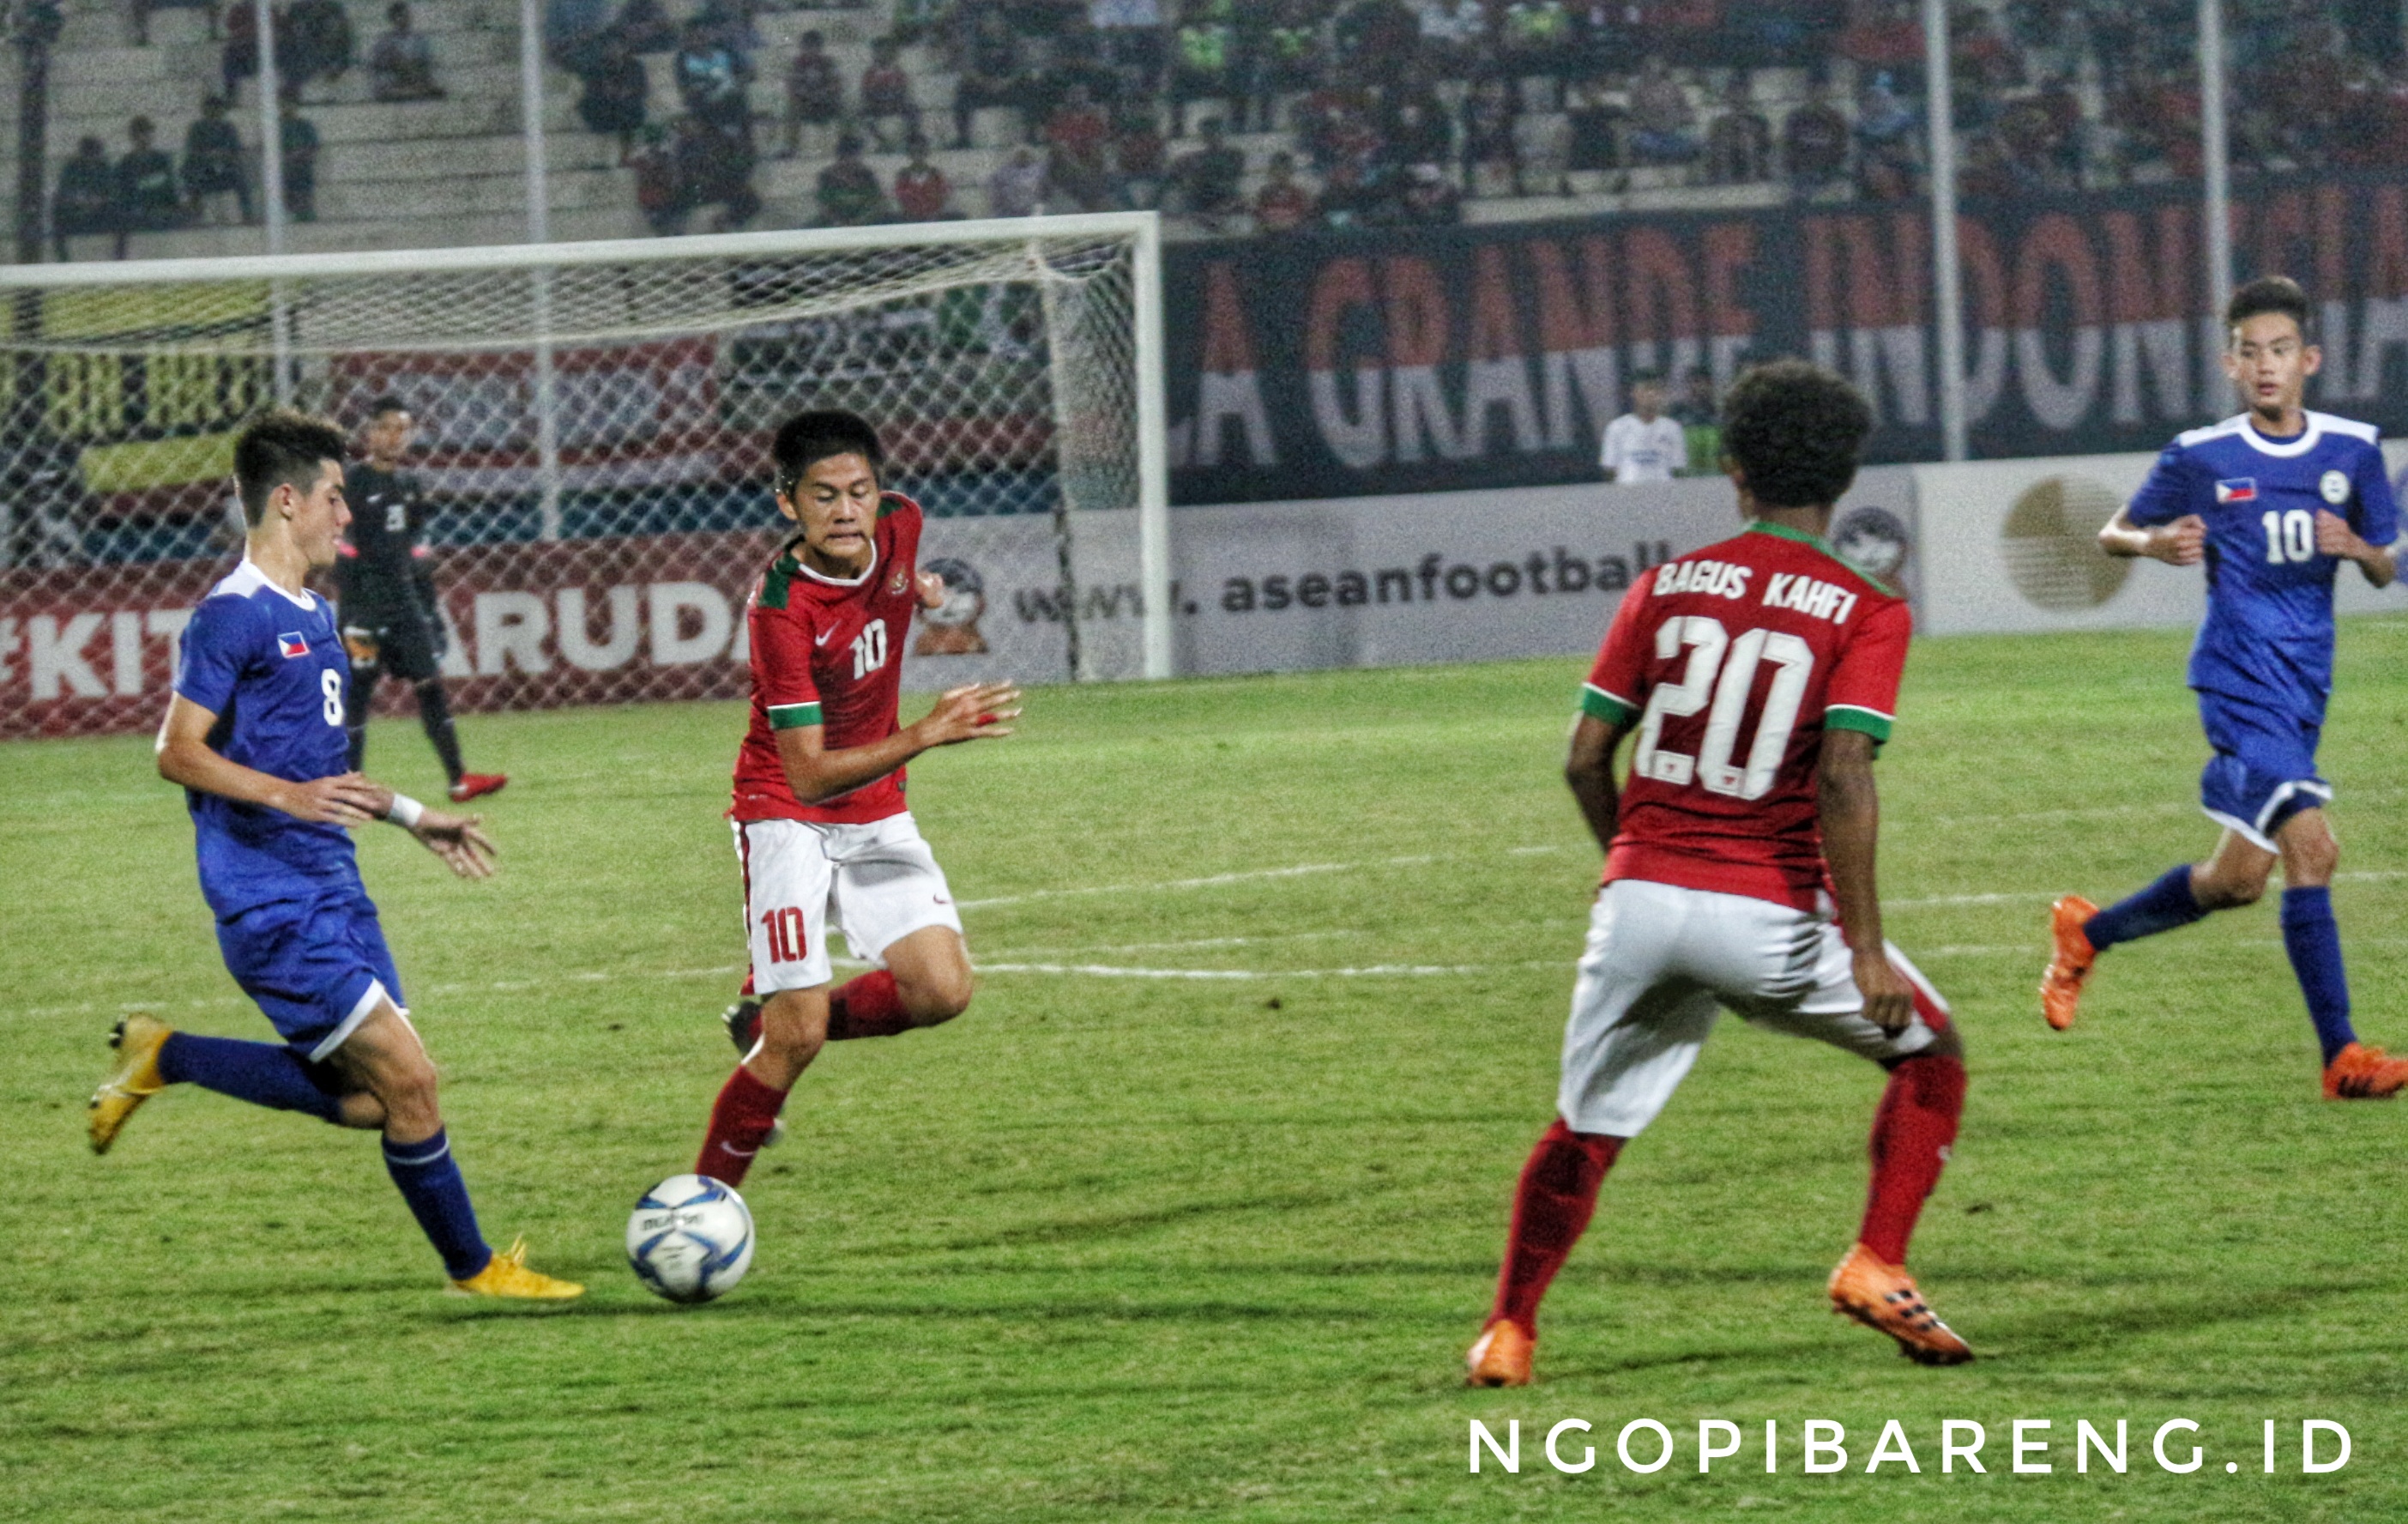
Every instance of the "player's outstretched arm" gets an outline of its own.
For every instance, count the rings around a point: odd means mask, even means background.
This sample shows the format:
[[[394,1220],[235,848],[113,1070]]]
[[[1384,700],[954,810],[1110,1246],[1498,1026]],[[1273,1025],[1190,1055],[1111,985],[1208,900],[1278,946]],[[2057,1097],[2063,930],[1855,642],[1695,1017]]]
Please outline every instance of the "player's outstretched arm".
[[[349,827],[377,820],[390,802],[390,793],[353,772],[297,784],[232,762],[209,747],[207,739],[218,715],[179,694],[174,696],[156,740],[157,769],[163,778],[191,789],[280,811],[303,821]]]
[[[1575,722],[1564,775],[1590,830],[1602,850],[1609,850],[1617,828],[1618,791],[1612,770],[1613,756],[1627,728],[1614,726],[1584,712]]]
[[[780,758],[797,799],[807,803],[821,801],[856,789],[896,769],[927,750],[976,740],[1001,739],[1013,733],[1010,722],[1021,715],[1020,692],[1013,683],[976,683],[945,691],[926,716],[875,743],[829,751],[824,746],[824,727],[814,724],[777,731]]]
[[[2186,515],[2162,525],[2143,526],[2131,523],[2128,508],[2122,510],[2098,532],[2099,544],[2107,554],[2121,557],[2150,557],[2176,566],[2192,566],[2203,561],[2206,534],[2205,521],[2196,514]]]
[[[377,800],[376,816],[400,826],[462,878],[480,879],[493,876],[497,848],[480,830],[480,815],[461,815],[428,808],[413,799],[406,799],[386,785],[351,774]]]
[[[1865,1000],[1864,1014],[1885,1033],[1903,1031],[1913,1018],[1912,987],[1887,960],[1875,876],[1878,805],[1872,765],[1874,739],[1859,730],[1826,728],[1821,744],[1818,784],[1818,813],[1825,855],[1831,873],[1840,926],[1851,950],[1855,981]]]
[[[2368,582],[2377,588],[2386,587],[2395,580],[2398,570],[2392,546],[2372,546],[2358,535],[2343,515],[2320,509],[2315,517],[2316,548],[2321,554],[2357,563]]]

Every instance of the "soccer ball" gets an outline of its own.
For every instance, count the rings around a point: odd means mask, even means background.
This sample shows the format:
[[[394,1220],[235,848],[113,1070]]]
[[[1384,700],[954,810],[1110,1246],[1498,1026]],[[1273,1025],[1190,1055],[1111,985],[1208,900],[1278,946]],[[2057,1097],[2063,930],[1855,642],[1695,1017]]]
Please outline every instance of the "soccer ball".
[[[687,1173],[668,1177],[645,1193],[631,1214],[626,1233],[626,1250],[631,1267],[646,1287],[672,1302],[695,1303],[710,1301],[733,1288],[747,1272],[754,1251],[753,1223],[746,1204],[733,1188],[709,1177]]]

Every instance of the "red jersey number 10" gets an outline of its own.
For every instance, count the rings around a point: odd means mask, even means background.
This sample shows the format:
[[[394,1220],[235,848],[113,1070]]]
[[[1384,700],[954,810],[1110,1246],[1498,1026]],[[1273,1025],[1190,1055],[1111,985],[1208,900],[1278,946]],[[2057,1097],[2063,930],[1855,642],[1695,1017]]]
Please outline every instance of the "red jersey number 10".
[[[853,678],[858,681],[885,666],[888,654],[887,627],[884,619],[868,622],[852,643],[851,649],[853,659]]]
[[[1750,628],[1733,640],[1718,619],[1689,614],[1667,619],[1656,631],[1656,656],[1670,662],[1686,646],[1691,651],[1680,683],[1658,685],[1651,695],[1639,728],[1633,764],[1638,775],[1677,786],[1694,782],[1711,793],[1752,800],[1769,794],[1786,751],[1813,665],[1813,653],[1803,640],[1785,632]],[[1733,764],[1741,727],[1759,666],[1767,661],[1776,668],[1743,767]],[[1697,756],[1662,748],[1660,739],[1665,720],[1690,716],[1712,706]]]
[[[784,907],[764,913],[760,919],[767,935],[772,962],[801,962],[808,955],[807,936],[803,913],[798,907]]]

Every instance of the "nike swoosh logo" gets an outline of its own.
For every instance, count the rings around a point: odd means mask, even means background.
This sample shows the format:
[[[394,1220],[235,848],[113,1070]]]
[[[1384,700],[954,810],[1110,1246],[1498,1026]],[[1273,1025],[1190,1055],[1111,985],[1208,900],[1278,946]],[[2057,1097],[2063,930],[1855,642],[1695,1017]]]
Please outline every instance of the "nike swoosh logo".
[[[946,897],[938,896],[933,898],[935,902],[941,905],[952,903]]]
[[[835,632],[830,631],[816,637],[814,642],[815,646],[824,646]]]

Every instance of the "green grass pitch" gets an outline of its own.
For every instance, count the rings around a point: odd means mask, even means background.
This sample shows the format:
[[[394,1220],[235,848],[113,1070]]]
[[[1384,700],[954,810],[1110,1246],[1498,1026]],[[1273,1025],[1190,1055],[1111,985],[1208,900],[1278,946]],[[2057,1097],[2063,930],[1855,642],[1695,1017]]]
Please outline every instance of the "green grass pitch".
[[[583,1304],[546,1316],[451,1300],[366,1136],[192,1092],[152,1102],[106,1160],[88,1155],[80,1114],[116,1013],[141,1004],[208,1033],[267,1035],[220,968],[180,805],[140,739],[0,745],[0,1140],[8,1205],[0,1333],[0,1517],[53,1520],[1476,1520],[1491,1518],[2370,1519],[2408,1514],[2401,1148],[2408,1108],[2326,1104],[2270,902],[2110,956],[2073,1032],[2048,1033],[2032,995],[2053,893],[2123,894],[2212,840],[2191,802],[2202,748],[2181,680],[2182,634],[1924,641],[1882,769],[1889,928],[1956,1004],[1973,1077],[1964,1131],[1914,1246],[1922,1284],[1983,1359],[1927,1372],[1826,1310],[1821,1282],[1854,1233],[1878,1071],[1837,1053],[1727,1023],[1670,1110],[1610,1176],[1596,1221],[1547,1304],[1537,1387],[1467,1393],[1458,1360],[1489,1300],[1514,1174],[1551,1108],[1559,1032],[1597,862],[1557,775],[1580,665],[1567,661],[1035,692],[1022,735],[916,764],[912,794],[989,970],[970,1014],[945,1029],[829,1050],[748,1186],[762,1246],[738,1292],[695,1311],[648,1298],[621,1262],[624,1214],[643,1186],[688,1166],[731,1055],[714,1019],[739,978],[738,882],[721,813],[740,712],[721,704],[468,719],[470,760],[515,777],[490,812],[504,876],[464,885],[393,830],[363,833],[362,861],[444,1081],[451,1127],[489,1235],[593,1286]],[[2325,756],[2346,852],[2336,895],[2363,1030],[2408,1044],[2408,619],[2348,623]],[[408,719],[378,723],[370,770],[431,796],[432,757]],[[2131,1424],[2130,1474],[2073,1470],[2074,1420]],[[1597,1470],[1565,1476],[1538,1457],[1545,1430],[1568,1416],[1596,1424]],[[2355,1455],[2338,1474],[2299,1474],[2300,1419],[2346,1423]],[[1521,1473],[1467,1472],[1471,1420],[1523,1427]],[[1642,1416],[1680,1437],[1663,1472],[1625,1471],[1613,1438]],[[1847,1426],[1848,1472],[1802,1474],[1798,1431],[1818,1417]],[[1985,1424],[1987,1474],[1939,1474],[1942,1419]],[[2148,1458],[2157,1424],[2196,1419],[2207,1466],[2174,1476]],[[1698,1474],[1698,1418],[1743,1420],[1747,1450]],[[2049,1475],[2010,1472],[2014,1420],[2050,1419]],[[1862,1469],[1894,1416],[1923,1468]],[[2259,1474],[2259,1422],[2281,1420],[2278,1474]],[[1762,1472],[1763,1421],[1781,1424],[1780,1472]]]

